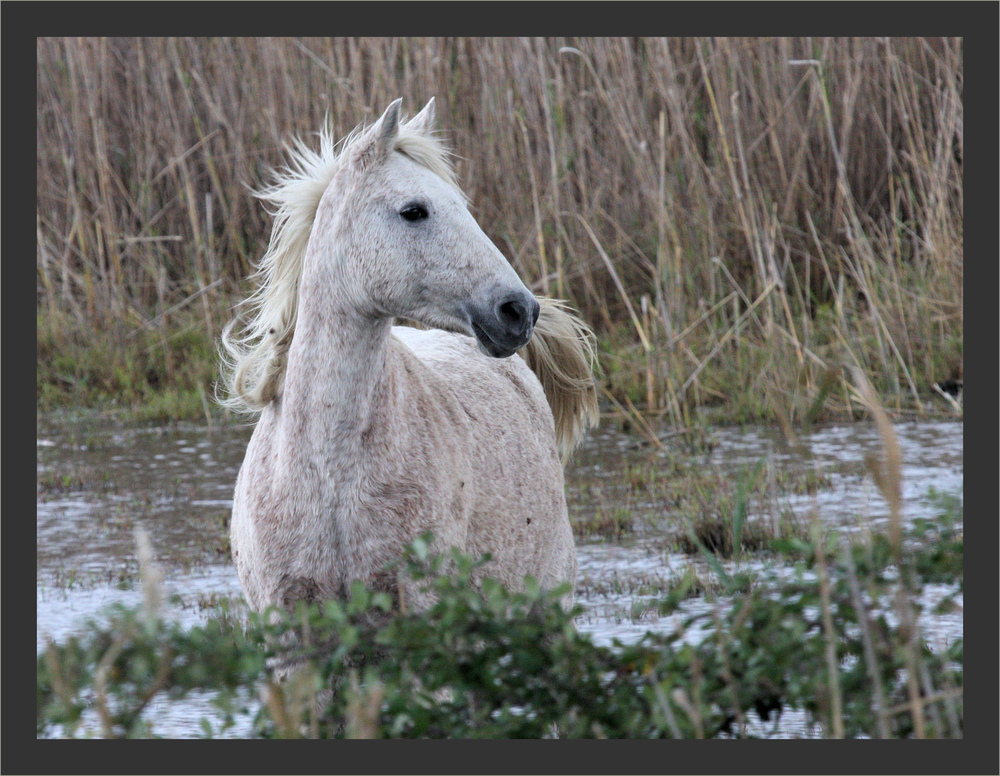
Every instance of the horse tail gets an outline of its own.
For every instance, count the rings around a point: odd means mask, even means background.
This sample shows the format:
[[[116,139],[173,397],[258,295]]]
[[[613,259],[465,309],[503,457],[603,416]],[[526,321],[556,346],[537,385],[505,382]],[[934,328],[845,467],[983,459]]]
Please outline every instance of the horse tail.
[[[594,335],[588,326],[571,312],[563,301],[539,296],[540,310],[531,340],[519,352],[540,381],[553,414],[557,443],[564,463],[582,438],[587,428],[596,426],[599,418],[596,387],[593,371],[594,355]]]

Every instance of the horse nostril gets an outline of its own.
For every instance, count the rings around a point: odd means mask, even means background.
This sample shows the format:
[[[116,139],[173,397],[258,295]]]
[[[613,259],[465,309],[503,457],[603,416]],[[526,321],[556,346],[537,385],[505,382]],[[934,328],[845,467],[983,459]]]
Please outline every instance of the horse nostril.
[[[528,317],[528,312],[526,306],[521,302],[517,300],[510,300],[499,305],[497,309],[497,316],[501,323],[511,329],[520,329],[524,328]]]
[[[485,331],[494,343],[500,343],[504,345],[503,351],[510,351],[524,346],[532,335],[534,324],[538,316],[539,304],[531,294],[509,291],[497,297],[493,303],[491,313],[488,313],[480,325],[485,324]]]

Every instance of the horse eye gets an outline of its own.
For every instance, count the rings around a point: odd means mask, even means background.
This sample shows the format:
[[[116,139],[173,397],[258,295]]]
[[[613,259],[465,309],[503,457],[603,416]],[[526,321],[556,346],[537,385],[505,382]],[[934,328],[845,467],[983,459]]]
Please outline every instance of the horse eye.
[[[429,214],[427,210],[424,206],[417,203],[413,203],[404,207],[400,212],[401,216],[408,221],[413,222],[419,221],[427,218]]]

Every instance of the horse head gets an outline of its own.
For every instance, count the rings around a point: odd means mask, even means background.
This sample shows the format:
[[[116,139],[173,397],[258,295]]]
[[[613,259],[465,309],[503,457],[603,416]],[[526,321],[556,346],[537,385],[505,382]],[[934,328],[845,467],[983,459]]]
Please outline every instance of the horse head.
[[[395,100],[374,124],[353,138],[343,152],[343,163],[320,202],[310,244],[318,264],[337,274],[337,285],[346,290],[344,301],[365,315],[381,318],[405,317],[434,328],[443,328],[474,336],[483,352],[494,357],[508,357],[530,340],[540,305],[470,213],[465,198],[455,182],[447,151],[433,134],[434,100],[408,122],[400,119],[401,100]]]

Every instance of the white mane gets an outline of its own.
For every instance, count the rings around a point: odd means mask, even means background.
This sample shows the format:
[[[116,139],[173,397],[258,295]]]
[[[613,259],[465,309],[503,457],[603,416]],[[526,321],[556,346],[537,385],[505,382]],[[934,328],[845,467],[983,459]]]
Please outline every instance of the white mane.
[[[361,125],[345,138],[338,148],[328,124],[319,134],[319,151],[314,151],[299,137],[288,147],[289,163],[285,168],[274,171],[272,183],[254,194],[269,205],[274,221],[269,245],[252,278],[258,287],[242,305],[248,307],[252,318],[237,334],[242,316],[237,315],[224,329],[221,342],[226,394],[221,403],[239,412],[258,413],[276,397],[284,374],[287,355],[295,330],[298,300],[298,286],[309,238],[320,201],[350,149],[365,132]],[[414,120],[400,125],[394,148],[419,164],[429,169],[458,190],[450,151],[439,138],[430,134]]]

